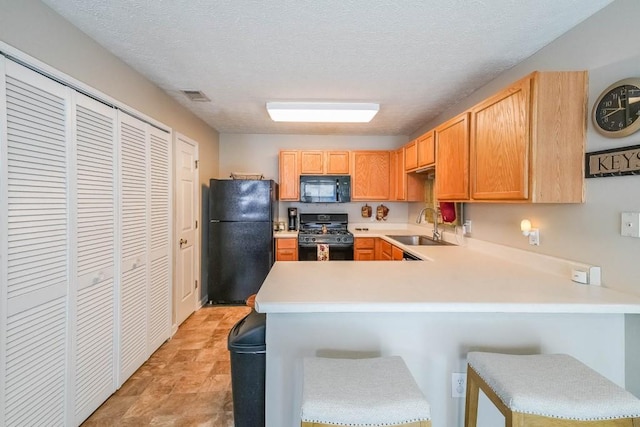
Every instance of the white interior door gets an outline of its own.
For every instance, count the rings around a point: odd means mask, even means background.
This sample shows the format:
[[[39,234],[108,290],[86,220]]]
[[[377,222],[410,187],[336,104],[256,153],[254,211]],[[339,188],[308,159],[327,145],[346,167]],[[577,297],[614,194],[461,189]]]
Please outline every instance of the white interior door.
[[[176,206],[177,254],[175,298],[176,304],[176,325],[179,325],[194,312],[197,302],[197,280],[199,268],[199,236],[197,223],[199,216],[199,206],[198,187],[199,182],[198,171],[196,166],[198,149],[197,143],[177,133],[176,140]]]

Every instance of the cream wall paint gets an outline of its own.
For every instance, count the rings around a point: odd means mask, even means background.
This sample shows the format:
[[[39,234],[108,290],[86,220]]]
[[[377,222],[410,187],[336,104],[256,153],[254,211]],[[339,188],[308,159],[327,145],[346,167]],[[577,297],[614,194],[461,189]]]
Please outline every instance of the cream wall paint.
[[[218,176],[218,151],[219,137],[217,131],[209,126],[170,97],[161,89],[138,73],[46,6],[37,0],[0,0],[0,40],[75,79],[82,82],[164,124],[199,143],[200,167],[200,183],[205,197],[209,178]],[[206,260],[207,254],[203,250],[202,259]],[[205,218],[203,209],[202,223]]]
[[[400,146],[407,140],[407,136],[356,136],[334,135],[295,135],[273,134],[220,134],[220,173],[219,178],[228,178],[231,172],[257,172],[263,174],[266,179],[272,179],[278,182],[278,161],[279,151],[283,149],[360,150],[381,150],[394,149]],[[287,207],[294,206],[299,208],[299,212],[345,212],[349,214],[350,222],[376,222],[360,217],[360,208],[364,203],[328,204],[315,204],[311,205],[291,202],[280,202],[279,207],[279,220],[286,220]],[[387,223],[406,223],[408,212],[407,203],[392,203],[384,202],[385,206],[389,207],[390,211],[388,216]],[[375,208],[381,202],[369,202]]]
[[[603,284],[609,287],[640,294],[640,239],[620,236],[620,213],[624,211],[640,211],[640,176],[586,179],[586,203],[581,205],[545,205],[465,204],[465,218],[473,220],[473,237],[522,249],[603,266]],[[539,70],[589,70],[589,110],[590,115],[593,102],[602,90],[615,81],[628,77],[640,77],[640,46],[637,42],[637,18],[640,14],[640,3],[636,0],[617,0],[610,5],[541,50],[523,63],[506,72],[490,83],[442,114],[439,118],[427,124],[417,132],[416,136],[468,108],[532,71]],[[606,139],[595,131],[589,117],[587,137],[587,152],[610,148],[640,144],[640,133],[621,139]],[[539,247],[529,246],[519,231],[519,223],[522,218],[529,218],[535,226],[541,228],[541,243]]]

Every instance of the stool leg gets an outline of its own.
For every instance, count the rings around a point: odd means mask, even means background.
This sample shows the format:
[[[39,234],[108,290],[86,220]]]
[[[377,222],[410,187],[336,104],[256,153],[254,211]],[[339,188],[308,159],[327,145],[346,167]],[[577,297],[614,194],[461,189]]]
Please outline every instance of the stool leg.
[[[467,386],[466,390],[465,413],[465,427],[476,427],[477,421],[479,390],[479,385],[476,380],[474,373],[471,367],[467,365]]]

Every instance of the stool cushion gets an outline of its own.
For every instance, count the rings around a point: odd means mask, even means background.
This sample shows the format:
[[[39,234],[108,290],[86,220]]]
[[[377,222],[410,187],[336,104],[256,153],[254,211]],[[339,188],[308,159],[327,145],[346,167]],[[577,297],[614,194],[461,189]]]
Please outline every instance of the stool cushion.
[[[508,408],[516,412],[573,420],[599,420],[634,417],[640,416],[640,401],[631,394],[569,355],[561,354],[527,355],[513,355],[477,352],[470,352],[468,356],[468,363],[491,388]]]
[[[401,357],[394,356],[380,358],[360,359],[304,358],[304,382],[303,386],[302,421],[330,424],[340,424],[354,426],[381,426],[431,420],[430,406],[412,376]]]

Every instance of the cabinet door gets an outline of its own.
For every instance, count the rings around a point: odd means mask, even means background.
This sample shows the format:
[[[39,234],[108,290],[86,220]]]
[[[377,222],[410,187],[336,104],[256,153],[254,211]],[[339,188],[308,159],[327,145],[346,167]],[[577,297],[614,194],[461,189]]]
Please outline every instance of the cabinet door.
[[[380,251],[381,259],[384,260],[392,260],[392,245],[391,243],[386,241],[387,240],[380,239]]]
[[[118,385],[122,385],[126,380],[147,358],[148,315],[147,310],[147,260],[148,182],[147,161],[148,157],[147,130],[146,124],[135,118],[124,113],[118,112],[120,144],[120,186],[122,199],[120,206],[121,250],[121,270],[120,293],[119,368]]]
[[[170,233],[171,229],[170,218],[171,203],[170,194],[171,137],[169,133],[147,124],[149,139],[149,172],[150,183],[149,194],[149,259],[148,300],[148,318],[147,357],[151,355],[160,345],[170,337],[171,331],[171,245]]]
[[[299,201],[299,196],[300,164],[299,159],[299,151],[291,150],[281,151],[279,155],[279,200],[286,200]]]
[[[324,151],[300,151],[300,165],[301,163],[300,172],[302,174],[306,174],[319,175],[324,173]]]
[[[390,196],[390,155],[389,151],[353,151],[352,199],[353,200],[388,200]]]
[[[335,174],[348,175],[350,172],[349,155],[349,151],[327,151],[325,157],[325,174]]]
[[[375,260],[375,254],[374,249],[364,248],[366,249],[355,249],[354,252],[354,260],[357,261],[371,261]]]
[[[403,260],[404,251],[398,247],[392,245],[392,260],[396,261],[400,261]]]
[[[437,156],[436,177],[436,197],[440,200],[469,200],[469,135],[468,114],[466,112],[437,127],[435,131]]]
[[[522,200],[528,198],[529,180],[531,79],[525,79],[474,107],[472,112],[471,161],[471,176],[472,198],[479,200]]]
[[[69,152],[71,141],[67,120],[70,116],[70,89],[0,56],[0,204],[0,234],[0,359],[0,425],[68,425],[73,423],[65,418],[65,406],[68,395],[67,380],[69,338],[68,325],[69,264],[72,260],[69,254]]]
[[[297,239],[293,238],[277,238],[276,241],[276,261],[298,261],[298,252]]]
[[[116,177],[115,172],[116,158],[115,140],[116,124],[116,110],[81,94],[75,94],[76,104],[75,118],[76,126],[76,178],[77,252],[76,315],[74,321],[75,340],[74,351],[74,421],[79,424],[95,411],[116,389],[115,370],[115,283],[115,195]]]
[[[405,148],[403,147],[391,153],[394,165],[392,169],[393,188],[394,192],[392,200],[405,201],[407,198],[407,174],[405,170]]]
[[[429,166],[435,163],[435,144],[434,131],[430,131],[418,138],[417,143],[418,168]]]
[[[418,149],[416,140],[415,140],[405,145],[405,156],[404,160],[405,170],[409,171],[410,170],[415,170],[418,166]]]

